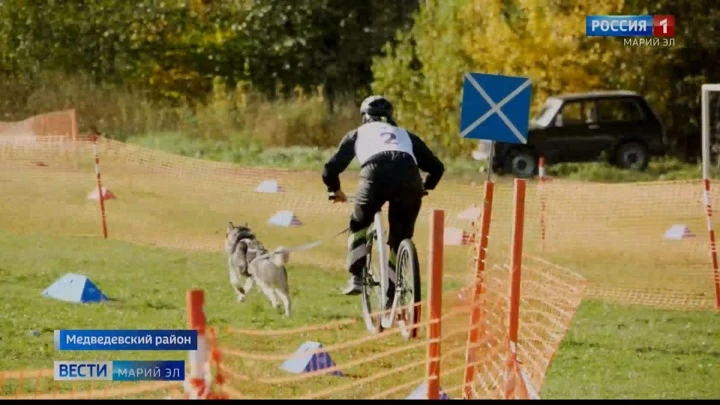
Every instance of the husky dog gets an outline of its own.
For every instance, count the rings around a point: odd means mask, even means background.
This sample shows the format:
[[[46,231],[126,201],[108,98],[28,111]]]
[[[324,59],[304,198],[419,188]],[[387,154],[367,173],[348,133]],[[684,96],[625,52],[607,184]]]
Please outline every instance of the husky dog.
[[[238,302],[244,302],[246,296],[256,283],[271,302],[272,306],[277,309],[279,305],[277,298],[282,301],[285,316],[290,316],[291,310],[287,271],[285,267],[289,259],[289,254],[287,250],[280,247],[270,254],[257,239],[247,223],[243,226],[235,226],[230,221],[227,228],[225,244],[228,257],[228,262],[230,282],[236,293]],[[241,276],[247,277],[243,286]]]

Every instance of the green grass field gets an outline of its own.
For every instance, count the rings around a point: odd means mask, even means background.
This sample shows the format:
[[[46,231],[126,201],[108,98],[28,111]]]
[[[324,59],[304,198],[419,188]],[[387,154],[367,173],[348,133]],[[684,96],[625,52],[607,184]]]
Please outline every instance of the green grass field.
[[[53,350],[52,330],[66,328],[181,328],[185,326],[184,292],[189,288],[202,288],[206,291],[208,323],[220,327],[271,329],[291,328],[348,318],[357,318],[360,300],[341,296],[336,292],[346,276],[340,269],[334,271],[294,266],[291,274],[296,316],[286,320],[273,311],[258,291],[244,304],[235,303],[227,282],[223,255],[218,253],[189,253],[83,237],[20,236],[3,232],[0,236],[0,277],[3,295],[0,322],[0,356],[3,370],[48,368],[55,359],[107,360],[125,358],[183,359],[185,354],[149,352],[128,353],[108,352],[69,352],[61,355]],[[542,391],[543,398],[716,398],[720,390],[720,343],[716,313],[651,310],[642,308],[607,304],[599,301],[586,301],[581,307],[551,367]],[[97,283],[115,302],[97,305],[78,305],[59,302],[42,297],[39,292],[67,272],[81,272]],[[282,344],[271,339],[255,339],[254,351],[277,349]],[[362,325],[349,326],[350,332],[363,334]],[[3,395],[16,388],[12,383],[3,386]],[[31,329],[41,331],[40,336],[30,336]],[[250,350],[240,342],[234,342],[233,346]]]
[[[360,299],[337,294],[346,277],[343,269],[345,242],[340,238],[291,257],[289,269],[295,316],[284,320],[257,290],[243,305],[234,301],[222,250],[226,221],[249,222],[268,247],[295,246],[333,234],[346,226],[350,206],[328,204],[317,172],[260,169],[187,159],[141,148],[102,144],[103,183],[119,197],[106,203],[111,241],[98,238],[100,229],[97,203],[85,199],[95,180],[85,149],[0,149],[0,225],[0,291],[4,296],[0,320],[0,371],[48,369],[54,360],[163,359],[183,358],[185,353],[56,353],[52,346],[52,330],[66,328],[185,328],[185,290],[200,287],[206,292],[208,323],[219,328],[219,339],[228,373],[228,385],[249,397],[403,398],[424,378],[425,342],[404,342],[394,333],[369,338],[360,320]],[[588,281],[589,297],[608,297],[607,291],[617,289],[624,298],[628,289],[641,293],[635,301],[658,306],[709,309],[713,303],[706,247],[698,241],[667,242],[659,239],[667,224],[686,223],[698,233],[704,225],[698,188],[692,183],[611,186],[555,181],[547,202],[547,250],[539,254],[538,190],[534,182],[528,183],[525,244],[528,255],[524,269],[520,353],[542,383],[542,398],[714,398],[720,393],[719,367],[720,333],[716,313],[655,310],[586,299],[580,307],[543,382],[545,368],[564,332],[564,322],[573,314],[572,281],[532,258],[535,254],[577,272]],[[444,269],[447,298],[443,324],[443,386],[455,398],[463,359],[468,314],[459,310],[455,291],[469,283],[473,271],[472,252],[465,247],[446,247]],[[502,266],[507,262],[513,190],[501,179],[496,190],[490,248],[488,287],[498,300],[488,306],[499,319],[503,313],[508,281]],[[426,265],[429,208],[444,208],[448,226],[473,228],[456,215],[472,204],[482,204],[482,188],[461,179],[449,178],[425,200],[415,237],[423,269]],[[296,378],[278,371],[279,364],[305,340],[316,340],[336,348],[330,353],[349,378]],[[85,274],[115,301],[100,305],[73,305],[42,298],[40,292],[68,271]],[[71,387],[31,375],[2,380],[2,395],[69,391]],[[265,224],[271,213],[291,208],[306,225],[295,228],[278,228]],[[253,192],[263,178],[275,178],[287,189],[285,193],[265,195]],[[498,342],[489,341],[485,354],[491,361],[499,360]],[[351,172],[342,178],[350,191],[356,178]],[[151,393],[119,395],[163,397],[166,390]],[[495,368],[483,374],[492,380]]]

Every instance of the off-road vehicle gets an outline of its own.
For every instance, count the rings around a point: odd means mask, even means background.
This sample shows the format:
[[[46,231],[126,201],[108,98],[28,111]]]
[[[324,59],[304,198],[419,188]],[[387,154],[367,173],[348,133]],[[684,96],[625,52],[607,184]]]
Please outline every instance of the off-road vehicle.
[[[595,161],[605,156],[610,163],[622,168],[645,171],[651,156],[662,155],[667,151],[665,130],[657,115],[643,96],[631,91],[596,91],[594,92],[560,95],[548,98],[540,113],[530,121],[527,145],[496,142],[493,163],[493,170],[523,178],[532,177],[537,171],[538,158],[543,156],[547,164],[566,162],[584,162]]]

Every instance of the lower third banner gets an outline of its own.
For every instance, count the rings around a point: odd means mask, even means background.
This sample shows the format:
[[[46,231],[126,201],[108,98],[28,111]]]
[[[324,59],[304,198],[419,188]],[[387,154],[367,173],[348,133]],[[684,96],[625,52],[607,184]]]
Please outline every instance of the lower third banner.
[[[54,337],[55,349],[61,351],[84,351],[99,350],[106,351],[133,350],[142,351],[149,350],[172,351],[182,351],[197,350],[198,342],[198,332],[194,330],[55,330]]]
[[[54,381],[185,381],[185,361],[181,360],[163,361],[142,361],[121,360],[117,361],[54,361]]]

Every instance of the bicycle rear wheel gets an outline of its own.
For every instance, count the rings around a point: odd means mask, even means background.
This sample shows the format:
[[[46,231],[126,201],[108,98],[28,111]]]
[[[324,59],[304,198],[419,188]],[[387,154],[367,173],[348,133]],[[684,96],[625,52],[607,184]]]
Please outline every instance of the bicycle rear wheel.
[[[394,307],[399,307],[398,321],[397,321],[402,337],[406,340],[417,337],[421,311],[420,307],[421,297],[421,285],[419,263],[416,248],[411,239],[405,239],[400,243],[397,254],[396,273],[397,271],[397,282],[394,300]]]
[[[372,260],[374,255],[372,251],[375,239],[375,232],[368,233],[366,263],[362,275],[363,282],[362,287],[362,301],[363,317],[367,330],[372,334],[382,332],[383,328],[381,322],[383,311],[383,294],[380,283],[380,264],[373,264]]]

